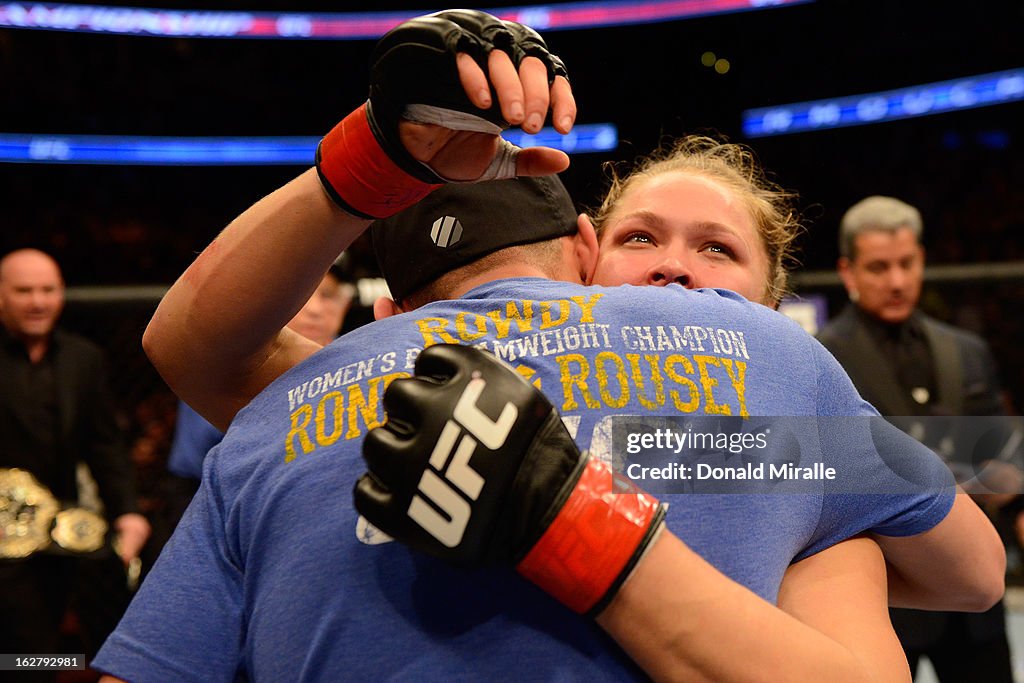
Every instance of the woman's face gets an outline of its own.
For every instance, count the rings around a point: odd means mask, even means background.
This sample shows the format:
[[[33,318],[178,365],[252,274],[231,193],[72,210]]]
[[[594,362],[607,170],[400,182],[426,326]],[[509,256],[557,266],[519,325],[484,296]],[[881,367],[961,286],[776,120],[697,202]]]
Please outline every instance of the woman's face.
[[[733,192],[713,180],[685,172],[673,171],[653,176],[632,187],[619,199],[602,235],[593,283],[601,285],[665,285],[676,282],[688,288],[718,288],[732,290],[753,301],[770,305],[767,292],[768,262],[766,250],[747,209]]]

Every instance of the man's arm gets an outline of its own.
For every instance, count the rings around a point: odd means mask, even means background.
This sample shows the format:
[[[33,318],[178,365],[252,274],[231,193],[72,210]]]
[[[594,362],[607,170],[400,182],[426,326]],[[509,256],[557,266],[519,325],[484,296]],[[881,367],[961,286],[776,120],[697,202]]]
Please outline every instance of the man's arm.
[[[224,430],[239,409],[282,373],[315,352],[319,346],[284,327],[312,293],[333,260],[365,230],[371,220],[343,210],[327,195],[316,171],[312,168],[239,215],[200,255],[165,295],[142,339],[146,353],[173,391],[217,427]],[[449,180],[474,180],[488,170],[499,149],[499,135],[400,120],[386,143],[368,139],[365,108],[359,108],[325,138],[320,166],[325,176],[334,174],[330,191],[352,209],[354,196],[370,208],[391,201],[395,183],[425,184],[400,169],[382,178],[381,166],[397,167],[391,154],[408,155],[412,165],[425,164],[433,174]],[[454,54],[449,68],[457,68],[465,95],[480,117],[495,104],[507,122],[537,133],[550,108],[556,129],[567,134],[575,118],[575,104],[567,80],[559,74],[549,85],[548,67],[536,56],[526,56],[517,68],[507,53],[497,48],[487,55],[484,69],[466,53]],[[536,147],[520,151],[514,162],[516,175],[544,175],[562,171],[569,163],[564,153],[548,148]],[[395,84],[373,82],[370,87],[379,90],[395,89]],[[380,183],[380,188],[361,185],[363,177]],[[437,91],[444,90],[444,74],[437,74]],[[401,69],[376,69],[382,73],[401,73]],[[498,98],[493,103],[489,82]],[[397,120],[402,112],[388,114]],[[351,126],[363,127],[351,134]]]
[[[889,567],[889,599],[892,606],[936,610],[981,611],[989,609],[1002,597],[1005,587],[1006,556],[1004,547],[995,529],[982,510],[964,492],[958,492],[951,510],[943,520],[929,531],[909,537],[873,536],[881,548]]]
[[[663,533],[607,608],[596,620],[654,680],[712,681],[910,681],[906,658],[889,622],[886,601],[885,567],[878,547],[867,538],[850,539],[789,567],[780,590],[777,608],[715,570],[674,535]]]
[[[324,193],[315,169],[310,169],[288,184],[256,203],[228,226],[197,258],[165,295],[144,334],[143,345],[149,358],[173,391],[217,427],[224,429],[237,411],[279,375],[320,348],[284,326],[303,305],[333,261],[370,223],[341,211]]]

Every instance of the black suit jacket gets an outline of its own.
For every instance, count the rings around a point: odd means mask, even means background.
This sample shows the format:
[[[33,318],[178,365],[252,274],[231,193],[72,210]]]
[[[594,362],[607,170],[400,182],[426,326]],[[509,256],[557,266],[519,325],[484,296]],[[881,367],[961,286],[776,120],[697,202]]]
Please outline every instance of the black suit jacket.
[[[977,335],[946,324],[918,312],[914,314],[920,320],[933,355],[938,394],[936,412],[945,415],[1000,415],[1004,413],[994,360],[987,344]],[[915,414],[909,397],[899,388],[890,359],[878,346],[852,304],[824,327],[818,335],[819,341],[834,355],[850,376],[861,395],[884,415],[901,416]]]
[[[932,353],[938,397],[933,409],[936,414],[951,415],[989,416],[1004,414],[996,368],[989,346],[977,335],[943,323],[916,311]],[[899,386],[891,360],[879,347],[854,306],[850,305],[819,332],[818,339],[834,355],[850,376],[860,394],[885,416],[905,416],[915,414],[910,397]],[[923,612],[908,610],[892,610],[893,623],[905,647],[924,650],[937,639],[951,619],[965,619],[969,636],[977,641],[988,640],[1005,632],[1005,618],[1001,602],[989,611],[978,614]]]
[[[77,501],[76,467],[79,461],[87,462],[95,479],[109,519],[137,510],[133,470],[116,415],[105,357],[99,347],[82,337],[59,330],[54,332],[51,348],[57,391],[59,432],[56,436],[59,450],[56,462],[42,462],[39,454],[26,447],[20,426],[26,418],[18,388],[4,378],[11,378],[14,363],[20,362],[11,347],[12,338],[0,327],[0,339],[5,343],[0,355],[0,467],[18,467],[30,471],[60,499],[72,503]]]

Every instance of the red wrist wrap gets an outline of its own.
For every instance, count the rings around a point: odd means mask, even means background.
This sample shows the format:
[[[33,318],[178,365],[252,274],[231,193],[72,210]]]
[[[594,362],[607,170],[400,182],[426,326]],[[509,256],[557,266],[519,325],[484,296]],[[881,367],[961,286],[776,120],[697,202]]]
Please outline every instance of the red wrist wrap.
[[[333,128],[322,140],[317,151],[317,168],[324,185],[332,199],[348,212],[363,218],[386,218],[415,203],[440,186],[422,181],[410,175],[390,159],[372,132],[364,103]]]
[[[617,488],[613,484],[613,474],[609,465],[591,458],[564,506],[540,539],[517,566],[518,572],[580,615],[588,612],[626,577],[622,574],[631,571],[636,555],[650,537],[653,525],[660,523],[663,514],[658,500],[628,484],[629,489],[622,489],[623,480],[619,479]]]

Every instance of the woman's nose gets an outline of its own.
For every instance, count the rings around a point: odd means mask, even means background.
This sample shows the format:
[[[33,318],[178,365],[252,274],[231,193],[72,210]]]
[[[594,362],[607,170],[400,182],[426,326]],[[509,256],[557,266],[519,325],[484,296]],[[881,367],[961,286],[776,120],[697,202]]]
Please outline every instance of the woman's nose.
[[[694,279],[692,271],[684,262],[677,258],[667,258],[656,264],[648,273],[648,284],[660,286],[676,283],[691,289],[694,285]]]

